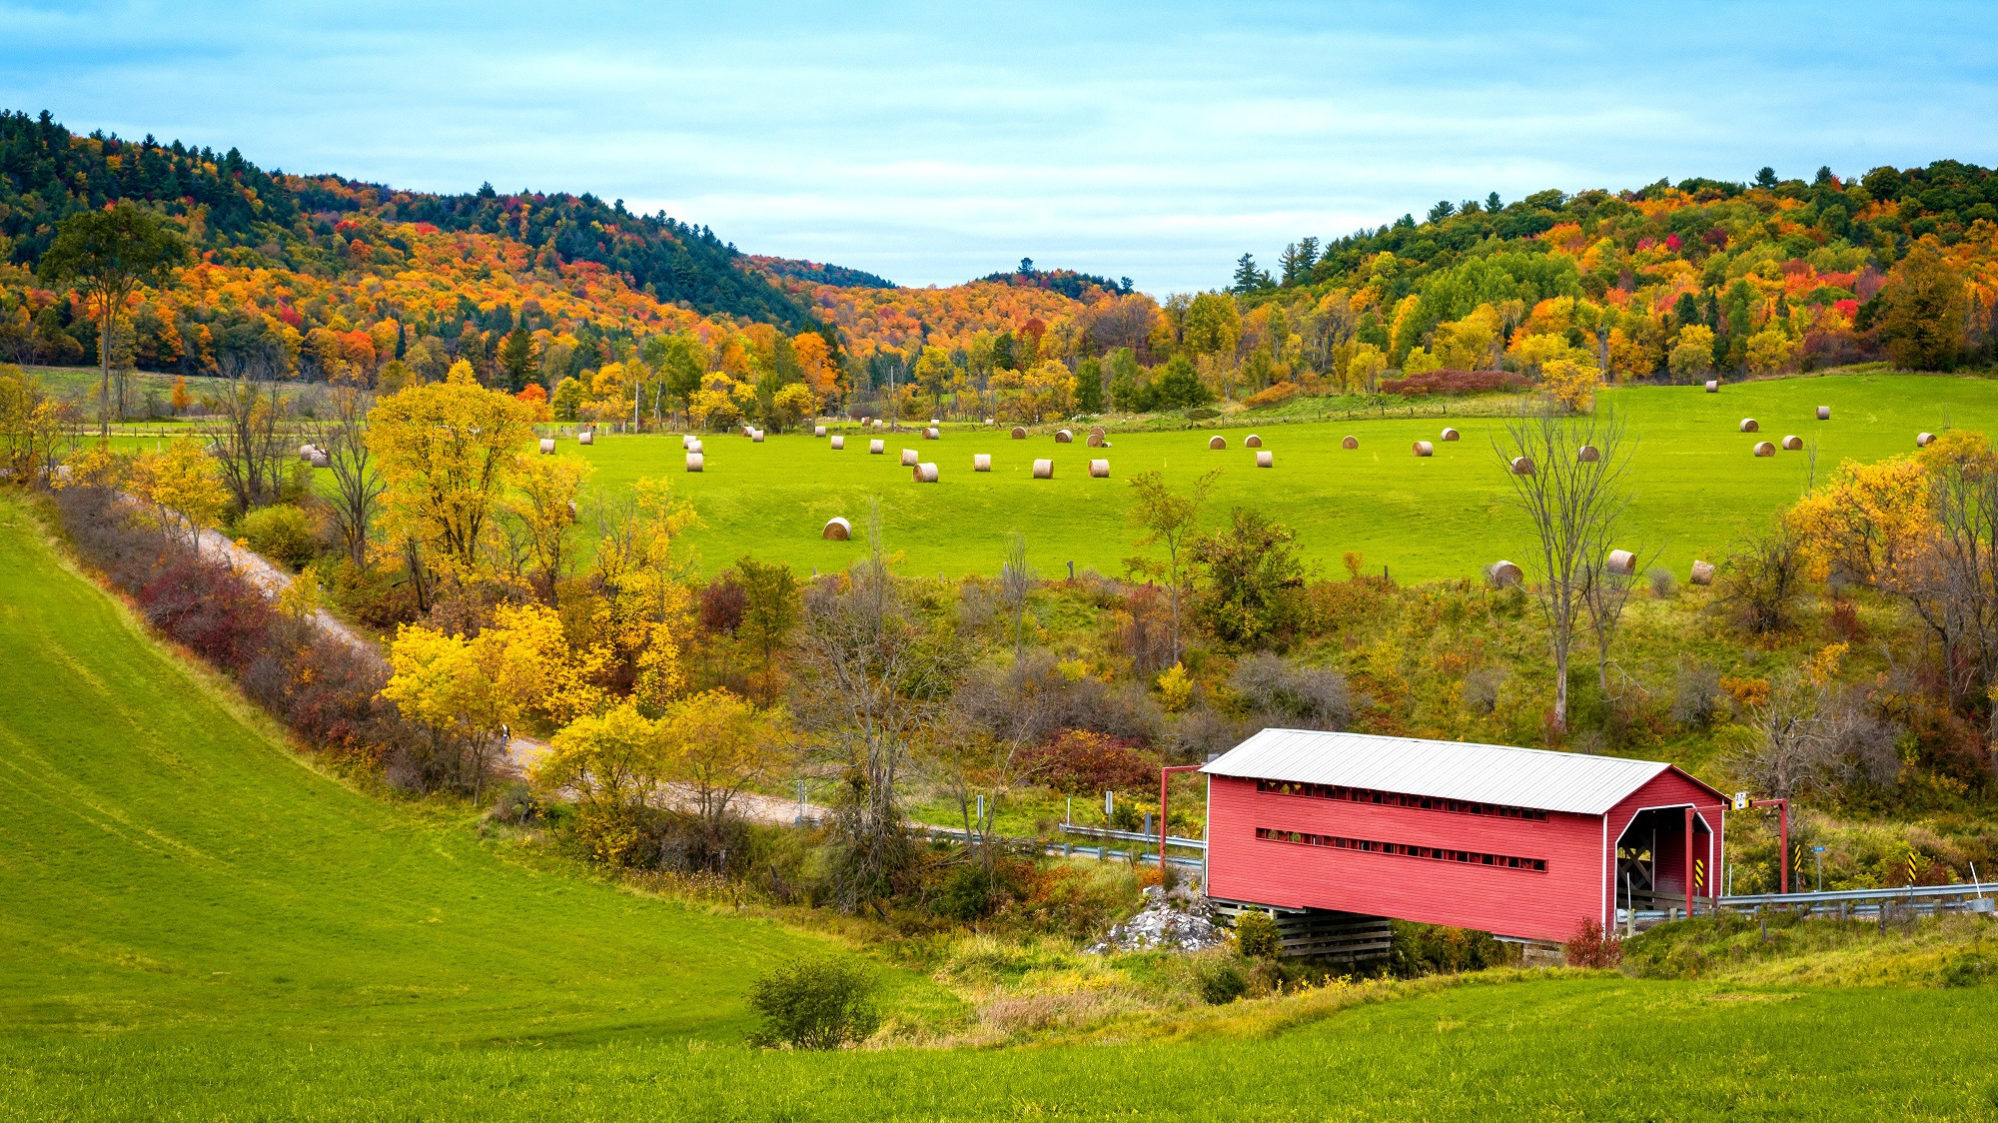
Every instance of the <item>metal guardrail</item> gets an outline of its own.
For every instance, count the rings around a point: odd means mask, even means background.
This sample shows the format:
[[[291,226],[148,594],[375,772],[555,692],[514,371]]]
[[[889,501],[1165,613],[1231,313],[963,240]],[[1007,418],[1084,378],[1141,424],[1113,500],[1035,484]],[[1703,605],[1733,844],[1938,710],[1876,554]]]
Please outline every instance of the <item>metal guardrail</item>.
[[[1044,854],[1067,857],[1095,857],[1100,860],[1127,857],[1139,864],[1158,864],[1158,856],[1155,850],[1142,850],[1134,853],[1112,849],[1107,843],[1093,847],[1084,846],[1071,842],[1056,842],[1005,836],[994,836],[994,840],[1004,845],[1038,848]],[[969,844],[974,832],[958,828],[925,825],[917,828],[918,832],[930,839],[945,837]],[[1204,867],[1204,859],[1168,854],[1168,863],[1176,867],[1199,870]],[[1155,838],[1134,832],[1118,832],[1138,841],[1156,844]]]
[[[1754,907],[1765,905],[1834,904],[1845,902],[1864,903],[1977,897],[1998,898],[1998,886],[1983,886],[1975,884],[1956,884],[1941,886],[1917,886],[1897,888],[1836,890],[1828,891],[1724,896],[1718,899],[1719,907],[1728,908]]]
[[[1111,840],[1135,842],[1156,847],[1159,840],[1156,834],[1076,825],[1072,823],[1063,823],[1059,827],[1064,833]],[[1176,836],[1167,836],[1166,845],[1205,851],[1207,847],[1205,840]]]

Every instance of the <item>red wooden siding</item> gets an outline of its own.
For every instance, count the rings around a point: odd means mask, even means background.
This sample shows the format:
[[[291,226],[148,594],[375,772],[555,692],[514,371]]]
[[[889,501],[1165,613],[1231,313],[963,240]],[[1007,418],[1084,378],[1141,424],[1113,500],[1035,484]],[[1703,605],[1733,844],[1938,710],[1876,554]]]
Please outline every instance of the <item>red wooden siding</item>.
[[[1220,898],[1289,907],[1315,907],[1474,929],[1505,936],[1562,941],[1586,918],[1607,924],[1613,916],[1614,845],[1619,834],[1641,808],[1692,805],[1714,808],[1714,792],[1676,770],[1667,770],[1622,801],[1606,816],[1551,812],[1542,820],[1258,791],[1255,779],[1210,776],[1208,893]],[[1545,860],[1546,872],[1258,838],[1257,828]],[[1661,847],[1661,874],[1682,887],[1683,847]],[[1702,835],[1695,844],[1719,885],[1719,833],[1710,849]],[[1707,810],[1704,821],[1719,832],[1719,814]]]

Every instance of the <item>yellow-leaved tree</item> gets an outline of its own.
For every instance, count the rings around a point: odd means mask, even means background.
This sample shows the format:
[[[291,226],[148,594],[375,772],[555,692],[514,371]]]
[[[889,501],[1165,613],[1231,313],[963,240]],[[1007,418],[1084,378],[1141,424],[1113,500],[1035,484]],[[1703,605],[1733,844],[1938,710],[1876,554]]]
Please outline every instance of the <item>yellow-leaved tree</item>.
[[[1602,384],[1601,372],[1592,361],[1570,355],[1549,359],[1541,365],[1541,383],[1544,390],[1555,400],[1571,411],[1578,413],[1586,412],[1593,407],[1595,395]]]
[[[668,771],[667,744],[659,723],[645,716],[627,700],[599,714],[585,714],[566,726],[552,738],[550,751],[533,766],[534,782],[552,791],[570,790],[586,806],[602,809],[621,806],[643,806],[654,802]]]
[[[605,593],[598,623],[625,678],[632,682],[632,696],[642,705],[657,712],[684,687],[680,637],[685,631],[689,605],[684,565],[673,549],[675,538],[695,521],[692,508],[672,500],[669,486],[659,481],[640,479],[630,492],[603,507],[596,560],[598,579]]]
[[[478,793],[494,762],[504,751],[508,731],[546,732],[602,707],[604,695],[598,685],[607,657],[600,647],[575,648],[568,641],[557,613],[543,605],[500,606],[492,623],[472,638],[417,625],[403,625],[389,649],[392,676],[380,694],[432,734],[433,750],[451,762],[455,780]]]
[[[544,602],[555,605],[558,585],[574,561],[569,541],[579,514],[578,503],[581,487],[594,468],[582,459],[521,454],[515,466],[515,489],[506,502],[510,531],[515,535],[521,560],[533,568],[527,576]]]
[[[491,566],[496,515],[519,466],[518,449],[532,436],[528,405],[504,393],[483,389],[470,380],[470,364],[459,362],[445,382],[415,386],[382,399],[369,414],[366,442],[378,461],[383,484],[381,524],[385,540],[398,546],[414,542],[423,562],[451,579],[467,581]]]
[[[789,758],[785,718],[780,710],[760,710],[725,690],[713,690],[682,699],[667,709],[658,726],[666,738],[670,775],[685,786],[697,812],[712,826],[718,826],[728,812],[729,805],[739,792],[775,774]]]
[[[1828,481],[1796,504],[1787,516],[1816,579],[1822,580],[1836,573],[1843,580],[1874,586],[1890,579],[1903,563],[1915,557],[1934,527],[1930,487],[1921,463],[1912,457],[1899,457],[1872,464],[1846,461],[1835,470]]]
[[[161,529],[169,535],[184,534],[190,546],[198,551],[200,530],[219,519],[229,499],[213,461],[194,440],[175,440],[162,450],[142,453],[132,462],[128,482],[129,489],[152,508]]]

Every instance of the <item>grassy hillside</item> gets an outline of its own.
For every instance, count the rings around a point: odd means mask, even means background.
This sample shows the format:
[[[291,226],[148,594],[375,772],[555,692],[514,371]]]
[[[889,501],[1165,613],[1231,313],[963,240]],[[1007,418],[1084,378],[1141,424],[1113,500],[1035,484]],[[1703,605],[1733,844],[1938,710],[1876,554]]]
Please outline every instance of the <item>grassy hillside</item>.
[[[17,1041],[81,1034],[460,1042],[626,1037],[736,1039],[750,1022],[741,992],[764,966],[815,946],[816,940],[770,923],[724,917],[634,896],[559,870],[522,864],[503,843],[482,843],[460,813],[383,804],[308,769],[237,708],[137,634],[115,603],[56,563],[27,514],[10,500],[0,507],[0,664],[9,670],[0,716],[0,1032]]]
[[[1385,564],[1400,582],[1472,576],[1498,557],[1526,560],[1526,526],[1510,505],[1511,488],[1492,451],[1503,417],[1432,417],[1277,425],[1260,431],[1277,467],[1259,471],[1241,441],[1254,425],[1225,429],[1229,450],[1209,452],[1207,430],[1116,433],[1108,450],[1061,444],[1043,431],[1017,442],[1000,429],[947,428],[940,442],[890,434],[885,456],[868,456],[865,437],[852,427],[843,453],[806,434],[773,435],[761,446],[736,435],[710,436],[703,474],[687,474],[678,437],[607,437],[588,450],[565,440],[559,449],[595,464],[592,489],[615,491],[644,476],[666,477],[703,519],[689,539],[710,571],[744,554],[828,570],[844,567],[866,544],[823,542],[818,535],[826,519],[842,514],[862,528],[871,498],[880,498],[888,548],[905,556],[908,574],[996,573],[1003,560],[1009,531],[1026,534],[1032,562],[1044,576],[1065,576],[1067,562],[1116,574],[1131,551],[1128,479],[1144,469],[1160,469],[1182,486],[1210,468],[1224,469],[1207,516],[1217,526],[1231,505],[1255,505],[1297,532],[1301,553],[1333,576],[1347,550],[1360,552],[1373,573]],[[1819,479],[1843,459],[1876,460],[1913,450],[1916,432],[1947,427],[1998,428],[1998,387],[1986,380],[1891,374],[1845,374],[1731,385],[1713,396],[1696,387],[1639,386],[1610,391],[1601,401],[1624,415],[1635,444],[1630,536],[1683,576],[1694,556],[1715,557],[1800,495],[1808,477],[1807,452],[1755,459],[1752,444],[1794,433],[1817,445]],[[940,483],[918,487],[898,461],[904,447],[940,465]],[[1054,459],[1054,481],[1030,479],[1034,458]],[[1435,457],[1416,460],[1408,450],[1417,438],[1434,441]],[[1089,479],[1088,460],[1109,459],[1112,479]],[[973,474],[972,455],[993,454],[992,473]],[[1750,415],[1761,421],[1761,434],[1740,434],[1737,423]],[[1462,430],[1457,444],[1436,440],[1445,423]],[[1817,405],[1833,406],[1831,422],[1815,421]],[[1360,437],[1358,451],[1340,449],[1346,434]]]

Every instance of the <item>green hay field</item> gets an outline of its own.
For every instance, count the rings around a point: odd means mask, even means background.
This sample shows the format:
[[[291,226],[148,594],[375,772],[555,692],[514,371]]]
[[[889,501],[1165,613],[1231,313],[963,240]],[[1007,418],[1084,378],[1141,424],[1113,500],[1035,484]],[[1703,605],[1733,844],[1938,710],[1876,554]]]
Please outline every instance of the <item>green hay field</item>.
[[[872,501],[879,500],[885,545],[909,575],[996,573],[1012,531],[1026,536],[1033,565],[1044,576],[1066,576],[1068,564],[1116,575],[1132,551],[1129,479],[1155,468],[1183,485],[1209,469],[1222,468],[1207,521],[1218,526],[1230,505],[1255,505],[1296,531],[1303,556],[1328,576],[1341,575],[1343,554],[1358,551],[1369,570],[1409,582],[1472,576],[1498,557],[1526,561],[1526,527],[1510,503],[1511,487],[1493,449],[1502,416],[1285,423],[1260,430],[1276,468],[1260,471],[1241,439],[1255,428],[1114,433],[1108,450],[1060,444],[1038,429],[1027,441],[1008,439],[1006,428],[946,427],[941,441],[923,441],[919,433],[887,434],[885,455],[870,455],[858,425],[835,428],[848,434],[844,452],[805,432],[771,436],[760,446],[735,433],[707,435],[705,472],[687,474],[678,436],[605,436],[589,449],[563,438],[558,454],[584,457],[597,468],[589,487],[607,495],[646,477],[665,478],[702,520],[687,540],[710,573],[744,554],[824,571],[841,569],[865,550],[864,527]],[[1715,557],[1799,496],[1809,476],[1808,451],[1753,458],[1753,442],[1795,433],[1816,446],[1819,479],[1844,459],[1871,461],[1913,450],[1916,432],[1958,426],[1998,432],[1998,381],[1939,376],[1846,374],[1730,385],[1712,396],[1695,387],[1631,387],[1604,394],[1603,402],[1623,415],[1635,440],[1629,541],[1683,576],[1695,556]],[[918,486],[898,460],[905,447],[940,465],[940,483]],[[854,542],[823,542],[819,530],[836,514],[854,522]],[[1097,456],[1111,461],[1111,479],[1090,479],[1087,462]],[[1054,460],[1054,480],[1031,480],[1034,458]],[[972,456],[982,452],[994,457],[990,474],[972,472]],[[1417,438],[1436,442],[1431,459],[1409,455]],[[1460,443],[1436,440],[1445,423],[1462,431]],[[1758,418],[1760,434],[1738,432],[1743,417]],[[1216,432],[1229,439],[1225,452],[1205,447]],[[1831,422],[1814,420],[1817,405],[1832,406]],[[1356,452],[1340,449],[1347,433],[1361,440]]]

